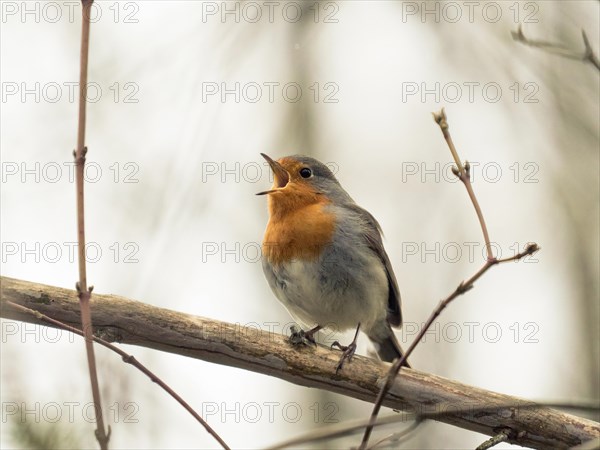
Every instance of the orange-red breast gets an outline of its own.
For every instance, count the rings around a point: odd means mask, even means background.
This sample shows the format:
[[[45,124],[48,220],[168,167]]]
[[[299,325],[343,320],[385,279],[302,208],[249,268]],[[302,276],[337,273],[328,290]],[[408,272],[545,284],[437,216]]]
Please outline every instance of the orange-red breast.
[[[342,331],[351,328],[358,328],[354,341],[347,347],[336,345],[345,351],[337,370],[342,367],[344,360],[351,357],[356,347],[356,339],[359,327],[374,344],[381,360],[392,361],[402,355],[402,350],[391,328],[402,326],[399,288],[389,258],[383,246],[380,226],[371,214],[356,204],[342,187],[328,167],[315,159],[307,156],[288,156],[275,161],[265,154],[261,154],[268,162],[274,174],[274,184],[270,190],[259,193],[268,195],[269,218],[262,246],[262,262],[265,275],[272,290],[298,323],[310,331],[293,331],[291,342],[314,342],[313,333],[324,327]]]

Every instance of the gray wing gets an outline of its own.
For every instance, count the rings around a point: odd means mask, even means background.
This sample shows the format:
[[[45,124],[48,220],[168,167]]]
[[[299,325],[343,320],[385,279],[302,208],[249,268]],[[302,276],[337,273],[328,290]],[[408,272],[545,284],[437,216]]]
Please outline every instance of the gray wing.
[[[383,245],[382,238],[382,231],[378,222],[369,212],[357,205],[353,204],[345,204],[344,207],[358,214],[365,223],[366,227],[363,227],[363,235],[369,246],[377,255],[381,260],[384,265],[388,280],[389,292],[387,310],[387,317],[388,321],[392,326],[397,327],[401,326],[402,322],[401,307],[401,298],[396,278],[391,263]]]

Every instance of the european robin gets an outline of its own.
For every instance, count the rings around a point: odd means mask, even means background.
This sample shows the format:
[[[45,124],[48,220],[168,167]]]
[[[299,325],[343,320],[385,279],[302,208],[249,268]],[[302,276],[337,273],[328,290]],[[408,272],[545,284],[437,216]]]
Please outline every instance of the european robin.
[[[381,227],[373,216],[354,202],[327,166],[313,158],[301,155],[284,157],[276,161],[261,153],[269,164],[274,176],[272,189],[256,194],[268,196],[269,219],[262,244],[262,264],[264,273],[274,294],[301,326],[306,327],[308,331],[293,329],[290,339],[293,343],[315,343],[314,334],[324,327],[342,331],[356,327],[354,339],[350,345],[343,346],[336,342],[332,345],[340,348],[344,352],[335,372],[342,368],[344,361],[352,358],[360,328],[374,344],[380,359],[390,362],[402,356],[402,350],[392,330],[392,326],[400,328],[402,324],[399,288],[388,256],[383,246]]]

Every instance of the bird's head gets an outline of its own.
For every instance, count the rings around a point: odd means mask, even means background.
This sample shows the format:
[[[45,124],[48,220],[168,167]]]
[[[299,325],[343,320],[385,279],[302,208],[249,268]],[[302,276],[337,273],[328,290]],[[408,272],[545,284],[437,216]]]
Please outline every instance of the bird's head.
[[[274,160],[266,154],[260,153],[270,166],[274,176],[274,181],[270,190],[257,193],[257,195],[269,195],[269,205],[271,212],[276,211],[284,212],[291,209],[318,203],[329,203],[349,199],[348,195],[343,189],[329,168],[324,164],[313,158],[299,155],[289,156]]]

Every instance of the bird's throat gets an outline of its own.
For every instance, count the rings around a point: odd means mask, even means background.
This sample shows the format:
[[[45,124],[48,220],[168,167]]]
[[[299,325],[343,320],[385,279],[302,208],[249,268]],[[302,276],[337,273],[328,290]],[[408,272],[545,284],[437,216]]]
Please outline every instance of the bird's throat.
[[[269,262],[276,265],[295,259],[316,260],[321,254],[325,247],[331,243],[335,227],[335,215],[325,209],[327,202],[323,201],[313,203],[300,207],[290,207],[286,203],[280,204],[281,198],[270,198],[269,203],[270,217],[262,246],[263,256]]]

